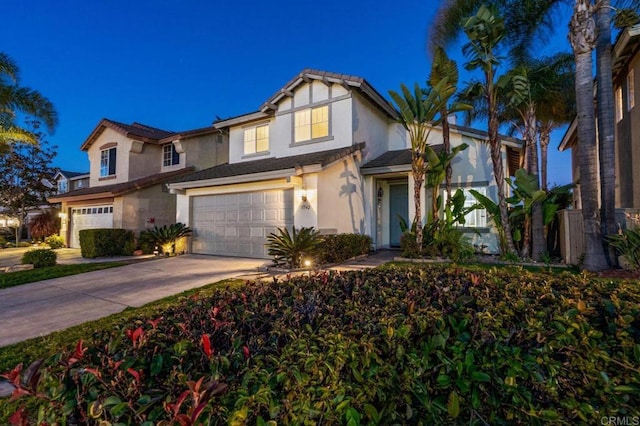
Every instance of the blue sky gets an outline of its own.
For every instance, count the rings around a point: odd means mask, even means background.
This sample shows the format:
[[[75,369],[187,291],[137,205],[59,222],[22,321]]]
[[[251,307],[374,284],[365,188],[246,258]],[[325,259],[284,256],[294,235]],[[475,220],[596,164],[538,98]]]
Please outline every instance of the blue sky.
[[[398,89],[400,83],[424,82],[429,72],[430,62],[426,48],[428,27],[439,2],[402,0],[389,1],[369,0],[308,2],[284,0],[275,2],[183,0],[109,0],[22,0],[6,5],[7,19],[3,19],[2,49],[21,66],[21,84],[37,89],[54,102],[59,113],[60,123],[55,133],[47,139],[59,147],[55,166],[74,171],[88,171],[87,155],[78,148],[103,117],[129,123],[136,121],[168,130],[178,131],[207,126],[218,116],[223,118],[253,111],[304,67],[357,75],[365,78],[382,94]],[[550,151],[550,181],[562,184],[570,182],[570,155],[555,150],[563,132],[555,132]],[[546,51],[567,50],[565,18],[558,17],[559,35],[545,44]],[[458,47],[448,52],[462,66],[463,58]],[[485,123],[474,123],[474,127],[483,128]]]

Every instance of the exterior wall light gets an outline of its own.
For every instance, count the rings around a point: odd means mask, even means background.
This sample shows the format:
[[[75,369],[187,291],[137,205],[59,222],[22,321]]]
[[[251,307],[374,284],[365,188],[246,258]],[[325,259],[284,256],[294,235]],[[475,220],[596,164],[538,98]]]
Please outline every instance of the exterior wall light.
[[[302,200],[301,207],[303,209],[311,209],[311,205],[309,201],[308,202],[307,192],[305,188],[302,189],[301,202]]]
[[[377,203],[380,204],[381,204],[383,197],[384,193],[382,187],[379,187],[377,193]]]

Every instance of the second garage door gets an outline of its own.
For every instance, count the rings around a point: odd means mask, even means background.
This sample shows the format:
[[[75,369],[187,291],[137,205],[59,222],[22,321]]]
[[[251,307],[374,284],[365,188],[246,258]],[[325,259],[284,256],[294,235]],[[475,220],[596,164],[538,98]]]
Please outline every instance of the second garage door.
[[[191,223],[193,231],[192,252],[198,254],[205,254],[263,258],[268,258],[267,251],[265,245],[267,236],[281,227],[293,227],[293,190],[271,190],[262,191],[192,197],[192,212]]]
[[[80,207],[72,209],[71,224],[71,238],[70,247],[75,248],[80,248],[79,231],[84,229],[113,228],[113,206],[92,206],[90,207]]]

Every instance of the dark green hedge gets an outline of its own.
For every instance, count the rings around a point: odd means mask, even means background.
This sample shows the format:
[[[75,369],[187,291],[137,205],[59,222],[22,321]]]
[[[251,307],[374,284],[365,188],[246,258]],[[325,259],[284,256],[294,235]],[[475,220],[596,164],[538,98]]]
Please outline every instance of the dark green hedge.
[[[53,250],[49,249],[33,249],[35,250],[30,250],[24,253],[21,260],[21,264],[33,264],[35,268],[39,268],[52,266],[56,265],[57,258],[57,254]]]
[[[344,233],[344,234],[329,235],[323,236],[323,240],[320,247],[320,263],[339,263],[353,257],[369,253],[371,251],[372,239],[368,235]]]
[[[131,231],[123,229],[90,229],[79,231],[80,244],[82,257],[88,258],[92,258],[104,256],[127,255],[132,255],[135,248],[134,233]]]

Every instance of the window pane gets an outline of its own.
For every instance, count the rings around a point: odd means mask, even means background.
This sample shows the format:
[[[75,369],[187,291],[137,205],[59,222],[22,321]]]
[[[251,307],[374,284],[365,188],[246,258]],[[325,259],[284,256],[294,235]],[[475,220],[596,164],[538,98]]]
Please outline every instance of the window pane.
[[[311,139],[311,110],[303,110],[295,113],[295,142],[305,141]]]
[[[250,154],[255,153],[256,128],[249,128],[244,130],[244,154]]]
[[[116,148],[112,148],[108,150],[109,154],[109,160],[108,158],[109,164],[108,169],[109,173],[107,174],[111,175],[115,175],[116,173]]]
[[[264,126],[260,126],[256,128],[256,152],[263,152],[269,150],[269,131],[268,124]]]
[[[615,95],[616,107],[615,112],[616,122],[618,122],[622,120],[622,89],[623,88],[619,87],[616,90]]]
[[[172,165],[176,165],[180,163],[180,155],[175,148],[175,145],[171,144],[171,163]]]

